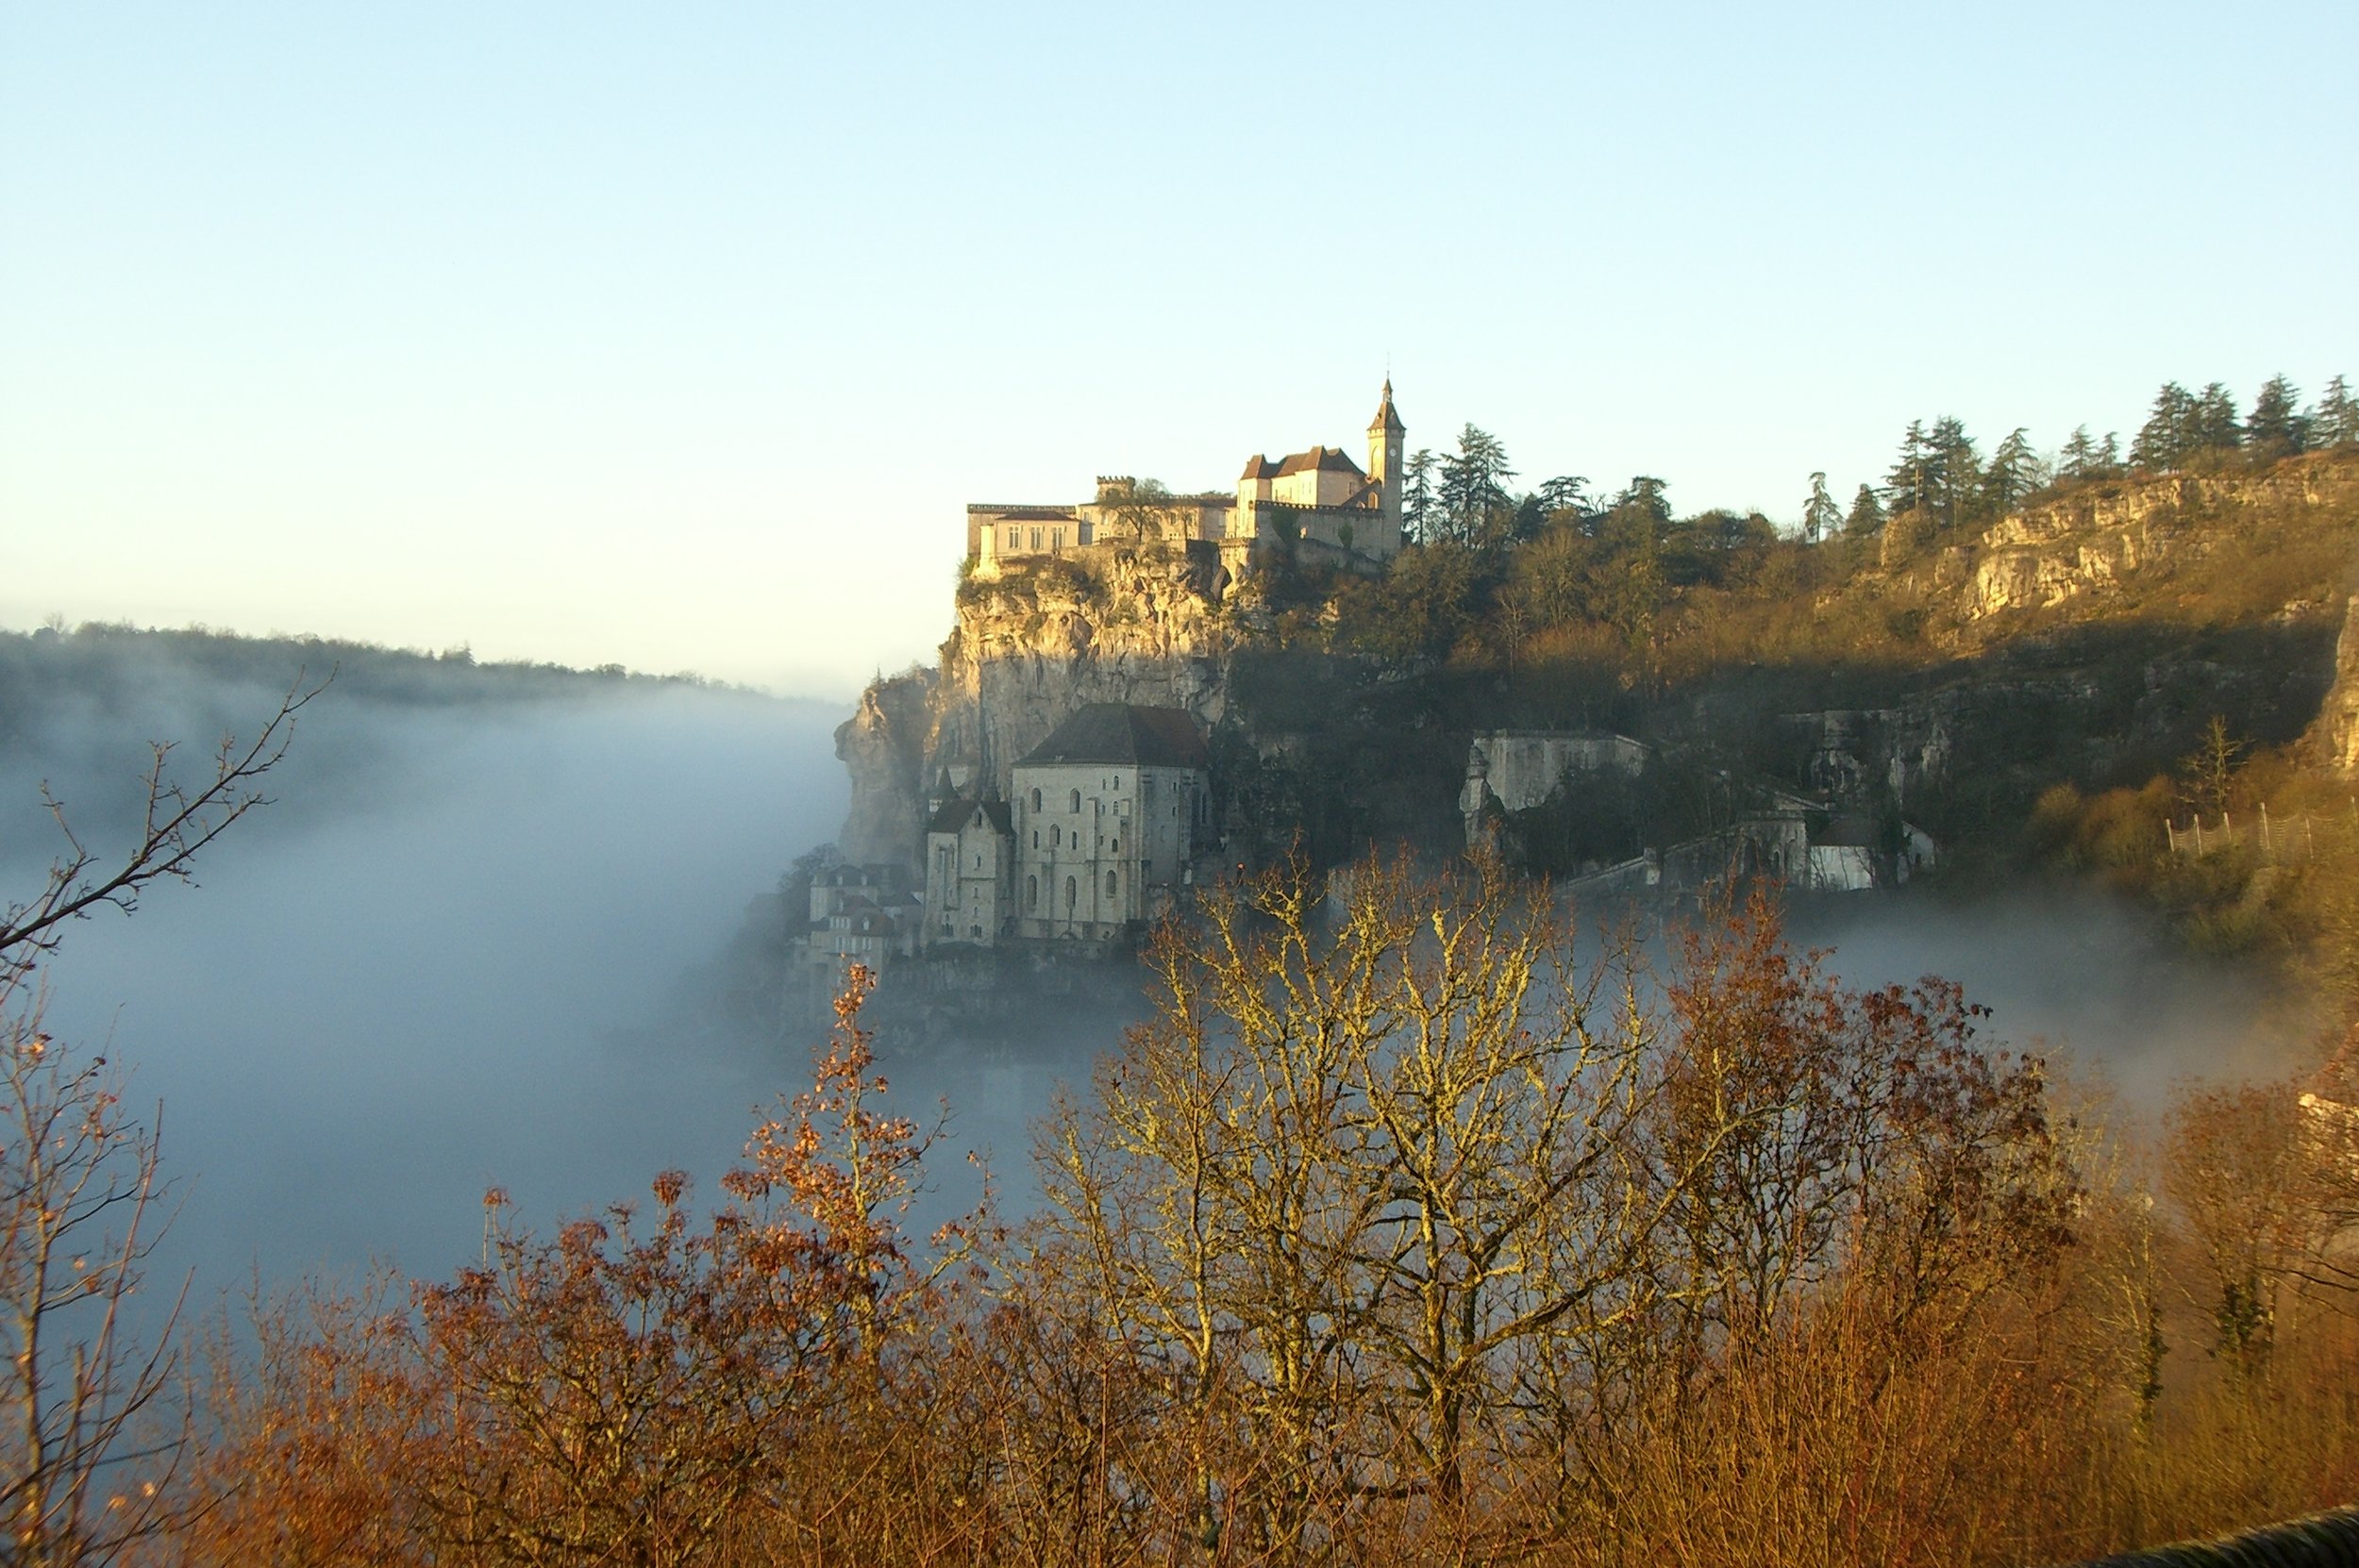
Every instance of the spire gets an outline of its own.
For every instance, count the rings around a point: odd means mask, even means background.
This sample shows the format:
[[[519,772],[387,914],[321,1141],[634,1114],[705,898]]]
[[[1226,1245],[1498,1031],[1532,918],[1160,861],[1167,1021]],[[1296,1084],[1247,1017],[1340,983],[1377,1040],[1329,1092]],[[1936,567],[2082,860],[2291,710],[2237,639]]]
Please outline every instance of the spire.
[[[1384,383],[1380,406],[1369,426],[1370,432],[1402,433],[1406,428],[1394,407],[1391,384],[1388,375]]]

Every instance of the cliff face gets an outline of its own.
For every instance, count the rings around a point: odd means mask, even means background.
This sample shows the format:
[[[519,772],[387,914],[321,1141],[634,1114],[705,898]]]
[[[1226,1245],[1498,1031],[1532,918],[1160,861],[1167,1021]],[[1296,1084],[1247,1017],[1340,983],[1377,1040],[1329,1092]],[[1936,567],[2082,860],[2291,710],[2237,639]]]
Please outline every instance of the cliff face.
[[[1250,593],[1231,593],[1213,564],[1181,551],[1148,548],[1098,559],[1062,558],[1019,575],[960,586],[955,630],[943,646],[940,669],[894,677],[864,692],[857,714],[837,732],[837,752],[852,774],[854,803],[838,844],[851,859],[917,865],[927,802],[945,775],[962,791],[988,783],[1007,792],[1012,765],[1081,705],[1104,701],[1185,709],[1211,729],[1226,713],[1226,659],[1251,628]]]
[[[2223,519],[2299,519],[2347,527],[2359,514],[2359,464],[2323,458],[2282,465],[2261,475],[2177,475],[2100,486],[2007,517],[1988,527],[1973,543],[1945,550],[1933,572],[1936,588],[1957,592],[1960,618],[1974,622],[2011,610],[2050,609],[2120,589],[2136,574],[2162,563],[2180,570],[2199,569],[2217,552],[2255,544],[2250,530],[2222,525]]]
[[[1715,768],[1846,797],[1881,798],[1960,837],[2013,830],[2016,808],[2056,778],[2125,778],[2183,756],[2192,726],[2223,711],[2251,739],[2274,744],[2313,724],[2334,765],[2359,773],[2359,622],[2343,624],[2340,590],[2359,537],[2359,459],[2331,455],[2295,459],[2256,474],[2175,475],[2086,487],[1949,542],[1887,537],[1877,564],[1812,590],[1821,612],[1859,614],[1861,606],[1921,629],[1913,657],[1849,663],[1740,657],[1638,703],[1614,722],[1694,760],[1706,794]],[[1585,688],[1553,700],[1531,673],[1444,662],[1396,667],[1363,654],[1280,649],[1258,581],[1230,582],[1214,556],[1150,544],[1048,558],[999,578],[963,582],[939,667],[879,681],[837,735],[855,796],[839,845],[850,859],[917,866],[928,803],[942,788],[1011,790],[1011,768],[1081,705],[1104,701],[1186,709],[1213,734],[1218,826],[1241,859],[1299,836],[1313,853],[1349,854],[1370,839],[1436,844],[1454,837],[1471,733],[1588,725]],[[2321,713],[2328,641],[2344,625],[2334,692]]]

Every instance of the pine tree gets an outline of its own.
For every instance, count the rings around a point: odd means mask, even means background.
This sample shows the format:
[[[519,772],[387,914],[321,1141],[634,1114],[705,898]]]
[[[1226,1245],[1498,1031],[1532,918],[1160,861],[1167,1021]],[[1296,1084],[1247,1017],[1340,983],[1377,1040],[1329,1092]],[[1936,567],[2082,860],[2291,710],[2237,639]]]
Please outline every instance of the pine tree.
[[[2083,479],[2091,477],[2099,463],[2097,443],[2092,440],[2085,424],[2075,427],[2070,437],[2060,451],[2058,465],[2060,474],[2066,478]]]
[[[2319,448],[2347,447],[2359,444],[2359,403],[2348,391],[2345,375],[2337,375],[2330,380],[2317,405],[2310,411],[2309,424],[2313,444]]]
[[[2298,392],[2282,373],[2264,384],[2246,421],[2246,441],[2249,445],[2268,457],[2298,454],[2307,448],[2309,421],[2300,412]]]
[[[2196,448],[2197,399],[2178,383],[2167,382],[2158,393],[2147,420],[2131,447],[2130,459],[2132,466],[2150,472],[2166,472],[2182,467]]]
[[[1833,534],[1842,520],[1841,510],[1827,490],[1825,472],[1817,471],[1810,475],[1811,492],[1804,508],[1802,521],[1802,536],[1807,542],[1815,543]]]
[[[1864,482],[1859,487],[1844,525],[1847,536],[1864,537],[1879,530],[1886,522],[1886,513],[1874,489]]]
[[[1926,509],[1934,480],[1932,470],[1934,456],[1920,420],[1913,420],[1908,425],[1897,461],[1888,475],[1885,490],[1887,510],[1893,514]]]
[[[2043,465],[2029,442],[2025,428],[2017,427],[2002,441],[1983,478],[1982,498],[1984,510],[1991,515],[2005,515],[2044,482]]]
[[[1441,459],[1437,498],[1442,516],[1442,529],[1447,536],[1468,543],[1476,543],[1503,529],[1494,527],[1494,514],[1505,510],[1511,505],[1505,485],[1514,475],[1499,440],[1469,423],[1463,427],[1457,451]]]
[[[2214,453],[2234,450],[2241,444],[2243,432],[2234,409],[2233,397],[2222,383],[2214,382],[2207,385],[2196,401],[2195,419],[2195,442],[2199,450]]]
[[[1958,418],[1947,415],[1939,417],[1928,441],[1933,455],[1937,484],[1927,499],[1928,509],[1948,527],[1954,528],[1966,520],[1966,510],[1977,492],[1982,477],[1974,442]]]
[[[1421,448],[1409,458],[1404,467],[1402,509],[1404,531],[1411,539],[1425,542],[1432,538],[1432,482],[1436,458],[1430,449]]]

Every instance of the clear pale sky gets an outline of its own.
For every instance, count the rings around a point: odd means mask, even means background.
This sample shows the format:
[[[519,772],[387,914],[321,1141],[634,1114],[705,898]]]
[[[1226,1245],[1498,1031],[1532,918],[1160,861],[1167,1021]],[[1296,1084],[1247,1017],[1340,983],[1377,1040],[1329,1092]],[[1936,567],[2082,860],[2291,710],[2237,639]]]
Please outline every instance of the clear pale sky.
[[[1360,442],[1389,363],[1412,445],[1446,446],[1468,420],[1497,433],[1524,477],[1664,475],[1675,508],[1757,507],[1790,521],[1819,467],[1842,494],[1882,473],[1909,418],[1956,412],[1988,447],[2016,424],[2050,449],[2080,421],[2131,432],[2166,377],[2251,392],[2281,370],[2308,396],[2359,360],[2359,5],[1225,7],[76,4],[0,3],[0,626],[121,617],[705,674],[828,695],[921,657],[946,632],[966,500],[1079,500],[1101,471],[1225,489],[1247,455]]]

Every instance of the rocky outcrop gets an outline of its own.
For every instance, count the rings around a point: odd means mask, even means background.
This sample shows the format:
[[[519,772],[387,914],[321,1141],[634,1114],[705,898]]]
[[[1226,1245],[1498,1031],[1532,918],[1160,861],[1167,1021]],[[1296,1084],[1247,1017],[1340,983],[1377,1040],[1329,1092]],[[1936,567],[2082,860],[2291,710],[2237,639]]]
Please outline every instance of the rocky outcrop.
[[[2048,609],[2120,587],[2128,577],[2164,559],[2182,567],[2199,563],[2217,548],[2234,546],[2237,536],[2205,525],[2222,514],[2262,517],[2350,512],[2359,508],[2359,467],[2323,457],[2282,465],[2259,475],[2175,475],[2094,487],[2007,517],[1989,526],[1972,544],[1945,551],[1935,569],[1934,587],[1958,590],[1960,619],[1973,621],[2013,610]]]
[[[2334,682],[2321,708],[2316,729],[2327,767],[2346,777],[2359,776],[2359,595],[2351,597],[2336,644]]]
[[[898,864],[913,872],[921,869],[928,742],[933,729],[932,702],[940,681],[932,671],[916,670],[872,684],[862,692],[855,714],[835,731],[836,754],[848,769],[852,786],[850,812],[837,839],[838,847],[852,862]]]
[[[911,863],[921,848],[926,804],[945,776],[956,789],[1011,788],[1011,768],[1065,719],[1090,702],[1115,702],[1186,709],[1212,729],[1227,709],[1227,657],[1257,626],[1250,592],[1230,592],[1215,559],[1183,550],[1080,551],[960,587],[956,628],[943,646],[939,672],[915,672],[872,686],[837,737],[837,749],[852,775],[853,805],[838,844],[853,859]]]

